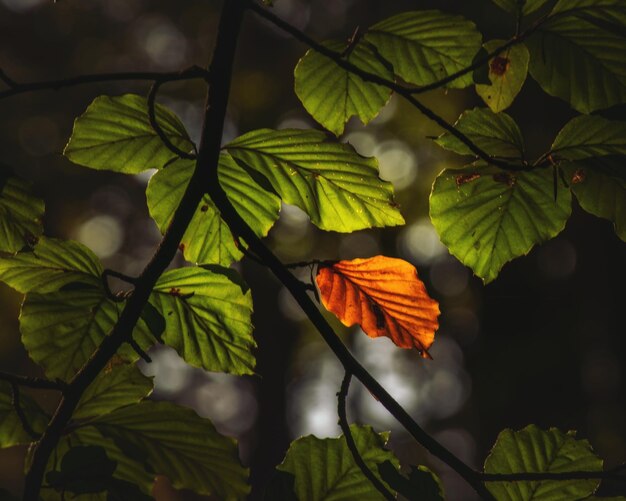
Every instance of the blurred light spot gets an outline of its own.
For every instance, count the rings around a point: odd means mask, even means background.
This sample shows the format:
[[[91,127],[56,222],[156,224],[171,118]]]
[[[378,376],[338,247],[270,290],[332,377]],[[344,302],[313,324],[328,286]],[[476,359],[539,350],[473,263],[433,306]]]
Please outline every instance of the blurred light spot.
[[[169,395],[177,393],[183,389],[190,382],[191,373],[193,369],[184,362],[178,355],[174,349],[160,345],[158,345],[150,350],[150,355],[152,359],[151,363],[140,362],[139,366],[143,373],[148,376],[154,376],[155,395]]]
[[[458,411],[469,396],[469,392],[465,385],[459,376],[446,370],[439,370],[434,374],[432,379],[428,384],[428,395],[431,400],[429,407],[431,408],[430,412],[435,418],[442,419],[452,416]]]
[[[1,0],[2,4],[12,11],[21,13],[26,12],[48,1],[49,0]]]
[[[315,128],[317,124],[309,118],[298,113],[290,112],[281,117],[277,122],[276,129],[287,129],[291,128],[298,129],[302,129]]]
[[[460,262],[451,256],[448,256],[435,262],[430,269],[430,279],[433,286],[440,293],[447,296],[455,296],[461,294],[467,287],[469,279],[469,271]]]
[[[140,19],[136,31],[140,46],[156,66],[167,67],[177,67],[184,63],[186,57],[187,47],[187,42],[185,37],[168,19],[158,16],[147,16]]]
[[[301,0],[278,0],[273,7],[273,13],[285,21],[301,30],[307,26],[310,16],[310,7]],[[267,25],[271,27],[274,32],[282,37],[288,37],[289,35],[284,33],[283,31],[274,26],[274,24],[267,23]]]
[[[396,140],[391,140],[379,144],[375,150],[374,155],[379,160],[380,177],[385,180],[392,182],[396,189],[402,189],[411,185],[417,174],[417,158],[409,147],[404,142]]]
[[[76,236],[77,240],[87,246],[101,259],[109,257],[119,250],[123,242],[123,230],[117,219],[113,217],[105,215],[99,215],[91,218],[79,226]]]
[[[377,116],[371,121],[369,125],[382,125],[388,122],[393,119],[397,108],[398,100],[393,94],[388,103],[382,108]]]
[[[447,253],[447,249],[440,241],[436,231],[428,218],[421,218],[416,222],[406,227],[401,233],[398,240],[398,250],[401,255],[420,264],[427,265],[443,254]]]
[[[157,169],[149,169],[147,170],[142,172],[134,175],[134,178],[140,185],[145,186],[147,185],[150,179],[157,171]]]
[[[621,368],[618,360],[613,354],[607,351],[596,350],[587,353],[582,365],[582,380],[584,389],[590,396],[604,396],[619,392],[621,378]]]
[[[563,279],[569,276],[575,271],[577,258],[574,246],[567,240],[560,238],[551,240],[542,246],[537,254],[538,265],[541,271],[548,277],[554,279]]]
[[[376,255],[381,251],[377,240],[371,235],[364,233],[353,233],[342,238],[339,248],[339,254],[341,259],[349,259],[370,257]]]
[[[46,117],[39,116],[26,119],[20,124],[18,132],[19,141],[22,148],[30,154],[34,156],[41,156],[55,152],[60,149],[60,137],[57,123]]]
[[[119,187],[114,185],[105,185],[97,190],[90,198],[90,204],[94,211],[99,213],[106,212],[122,218],[131,214],[134,210],[134,206],[127,192]]]
[[[345,141],[353,146],[358,153],[364,156],[374,156],[376,149],[376,138],[372,133],[364,131],[359,131],[355,132],[351,132],[345,136]]]

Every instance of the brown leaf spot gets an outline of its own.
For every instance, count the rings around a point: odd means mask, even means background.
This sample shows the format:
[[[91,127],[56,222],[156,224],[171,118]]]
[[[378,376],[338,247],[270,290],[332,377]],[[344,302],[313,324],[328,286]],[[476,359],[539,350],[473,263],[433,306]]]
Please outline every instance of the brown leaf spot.
[[[578,184],[582,182],[586,179],[586,172],[582,169],[577,169],[574,173],[572,177],[571,182],[573,184]]]
[[[480,174],[476,173],[472,173],[468,174],[462,174],[455,176],[455,180],[457,187],[461,187],[460,186],[480,178]]]
[[[207,212],[209,207],[205,204],[206,205],[202,205],[200,209],[202,213],[203,212]]]
[[[516,180],[514,176],[506,172],[500,172],[502,173],[497,173],[492,176],[494,181],[505,184],[510,187],[514,186]]]
[[[498,76],[504,75],[508,69],[510,65],[510,61],[508,58],[497,56],[490,63],[490,72]]]
[[[173,288],[170,288],[169,293],[170,295],[175,296],[177,297],[181,295],[181,293],[180,288],[175,287],[171,287]]]
[[[181,242],[178,247],[181,252],[184,252],[185,250],[185,244]]]

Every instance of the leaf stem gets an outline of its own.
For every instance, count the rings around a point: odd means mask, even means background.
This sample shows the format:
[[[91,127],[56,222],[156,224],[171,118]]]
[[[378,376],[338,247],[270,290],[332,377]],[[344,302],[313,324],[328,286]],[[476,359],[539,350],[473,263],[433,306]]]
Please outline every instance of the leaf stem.
[[[395,497],[375,475],[370,469],[363,459],[358,450],[358,448],[351,433],[350,427],[347,419],[346,402],[352,375],[349,371],[346,371],[341,385],[340,390],[337,394],[338,400],[338,411],[339,423],[345,438],[348,448],[352,454],[354,461],[361,470],[364,475],[381,494],[386,499],[390,501],[394,501]]]

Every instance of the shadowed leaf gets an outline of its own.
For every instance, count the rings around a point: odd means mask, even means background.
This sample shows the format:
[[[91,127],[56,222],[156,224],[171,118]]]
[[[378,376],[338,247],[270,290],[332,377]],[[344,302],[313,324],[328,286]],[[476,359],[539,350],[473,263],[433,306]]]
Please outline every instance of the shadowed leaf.
[[[34,438],[25,431],[13,404],[13,395],[11,385],[5,381],[0,381],[0,448],[9,447],[20,444],[26,444],[34,441]],[[31,428],[37,433],[42,433],[48,423],[48,419],[46,415],[36,402],[27,395],[23,390],[19,393],[21,408]]]

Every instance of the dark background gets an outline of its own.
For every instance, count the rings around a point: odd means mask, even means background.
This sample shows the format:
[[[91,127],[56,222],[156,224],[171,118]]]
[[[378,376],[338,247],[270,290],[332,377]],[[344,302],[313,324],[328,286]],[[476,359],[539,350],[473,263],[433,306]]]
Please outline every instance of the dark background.
[[[433,297],[441,302],[441,326],[432,350],[434,361],[424,361],[382,339],[372,340],[331,320],[356,355],[431,433],[472,466],[480,468],[499,431],[506,427],[518,429],[528,424],[578,430],[580,437],[588,438],[608,468],[626,459],[625,327],[624,314],[625,245],[615,236],[611,223],[586,214],[574,203],[573,214],[562,234],[505,266],[497,280],[486,287],[442,247],[428,221],[428,194],[434,178],[443,168],[462,165],[462,159],[441,150],[427,138],[441,131],[395,97],[368,128],[351,121],[345,136],[361,153],[380,157],[382,176],[393,181],[408,226],[343,235],[317,231],[298,210],[286,208],[267,241],[286,262],[312,258],[351,258],[382,254],[402,257],[414,263]],[[186,367],[171,349],[156,350],[147,373],[156,375],[155,398],[167,398],[195,408],[241,442],[242,460],[252,468],[253,494],[256,499],[293,438],[305,434],[338,436],[335,395],[342,377],[341,368],[283,289],[263,268],[246,261],[240,268],[253,290],[259,376],[242,378],[210,374]],[[181,69],[193,64],[206,65],[213,46],[220,1],[79,0],[0,0],[0,67],[17,82],[37,81],[90,72]],[[160,237],[146,210],[144,191],[149,175],[125,176],[88,170],[70,164],[59,154],[71,132],[72,122],[98,94],[146,93],[149,84],[128,82],[85,86],[23,95],[0,102],[0,158],[33,184],[36,193],[46,201],[45,232],[51,236],[77,239],[91,246],[109,267],[132,274],[144,267]],[[249,13],[243,26],[235,68],[225,141],[256,127],[316,127],[293,94],[293,68],[306,49]],[[358,25],[364,27],[403,10],[433,7],[464,15],[476,22],[486,40],[511,36],[514,22],[488,1],[461,1],[276,0],[275,12],[319,40],[348,37]],[[566,103],[544,94],[530,77],[509,112],[520,125],[532,156],[546,150],[561,127],[574,115]],[[465,483],[422,451],[355,381],[350,394],[350,419],[393,431],[390,444],[404,463],[427,463],[443,476],[449,500],[472,499]],[[38,374],[20,343],[17,318],[21,296],[0,284],[0,367],[24,374]],[[200,82],[164,85],[159,100],[177,111],[195,139],[199,133],[204,89]],[[424,101],[452,123],[464,109],[483,105],[471,88],[461,91],[436,91],[424,96]],[[22,448],[0,451],[0,486],[20,491]],[[173,493],[161,479],[157,491],[159,499],[192,499],[191,494]],[[51,411],[55,405],[54,396],[38,393],[33,395]],[[624,109],[613,109],[606,115],[625,119]]]

